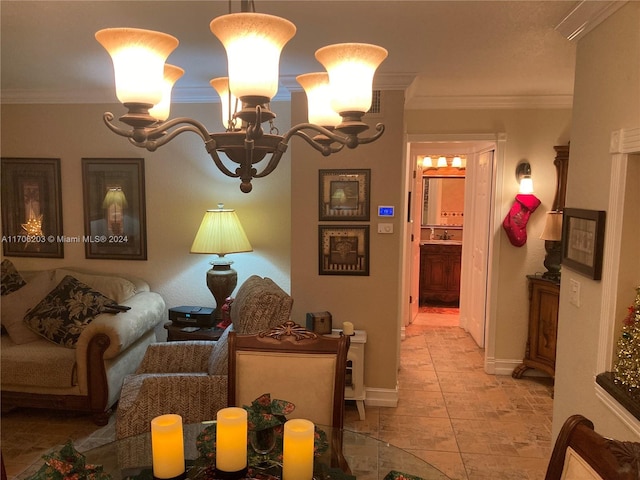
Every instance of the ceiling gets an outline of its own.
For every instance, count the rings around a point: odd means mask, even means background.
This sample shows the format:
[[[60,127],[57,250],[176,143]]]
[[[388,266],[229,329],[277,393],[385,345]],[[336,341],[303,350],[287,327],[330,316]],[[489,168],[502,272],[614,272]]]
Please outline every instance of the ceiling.
[[[255,0],[256,11],[285,17],[297,25],[297,34],[283,49],[280,68],[282,85],[277,98],[286,98],[290,89],[299,89],[294,76],[323,68],[314,58],[314,51],[327,44],[345,42],[375,43],[386,48],[390,54],[378,70],[374,87],[380,89],[407,89],[407,108],[450,100],[489,98],[560,99],[561,103],[572,96],[576,45],[555,28],[581,2],[571,1],[284,1]],[[229,12],[229,1],[46,1],[2,0],[0,4],[1,24],[1,87],[3,103],[109,103],[116,102],[110,56],[93,38],[97,30],[109,27],[135,27],[162,31],[176,36],[181,42],[168,61],[187,70],[174,89],[174,102],[214,102],[215,93],[208,84],[211,77],[226,76],[226,59],[223,47],[209,30],[210,19]],[[234,12],[239,10],[239,1],[230,2]]]

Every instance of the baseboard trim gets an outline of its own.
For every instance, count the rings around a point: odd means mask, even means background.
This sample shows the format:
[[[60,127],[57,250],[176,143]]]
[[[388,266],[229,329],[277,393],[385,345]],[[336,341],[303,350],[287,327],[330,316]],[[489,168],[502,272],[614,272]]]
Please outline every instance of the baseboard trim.
[[[503,359],[487,358],[485,362],[485,371],[487,374],[500,375],[511,375],[514,369],[522,363],[522,359]],[[534,369],[529,369],[522,375],[525,376],[544,377],[548,377],[547,373]]]
[[[398,401],[398,387],[394,389],[370,388],[366,388],[366,395],[365,404],[366,406],[389,407],[397,407]]]

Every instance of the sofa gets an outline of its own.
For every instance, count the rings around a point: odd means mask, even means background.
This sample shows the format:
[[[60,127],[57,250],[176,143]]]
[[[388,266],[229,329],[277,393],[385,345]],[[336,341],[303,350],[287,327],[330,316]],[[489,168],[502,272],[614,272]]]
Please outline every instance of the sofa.
[[[119,398],[124,377],[137,369],[149,344],[156,342],[156,328],[166,316],[164,299],[157,293],[151,291],[146,281],[126,275],[103,274],[85,270],[61,268],[43,271],[18,272],[10,261],[6,259],[2,261],[2,283],[1,310],[2,328],[0,358],[2,407],[5,411],[17,406],[69,410],[90,413],[96,425],[106,425],[112,408]]]
[[[289,320],[293,303],[293,299],[269,278],[252,275],[240,286],[230,306],[231,323],[224,331],[218,341],[184,341],[157,343],[150,345],[137,372],[126,377],[116,415],[116,437],[119,439],[150,431],[150,420],[159,415],[172,413],[181,415],[184,423],[193,423],[215,419],[218,410],[227,406],[228,338],[231,331],[243,334],[265,331]]]

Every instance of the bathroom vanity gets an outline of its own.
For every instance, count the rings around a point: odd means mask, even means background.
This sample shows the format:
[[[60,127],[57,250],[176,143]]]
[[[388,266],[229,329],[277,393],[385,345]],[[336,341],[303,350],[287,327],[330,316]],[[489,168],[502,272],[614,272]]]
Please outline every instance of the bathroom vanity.
[[[461,260],[462,242],[453,240],[436,240],[421,242],[420,251],[420,264],[419,301],[421,305],[426,303],[435,304],[458,305],[460,294]]]

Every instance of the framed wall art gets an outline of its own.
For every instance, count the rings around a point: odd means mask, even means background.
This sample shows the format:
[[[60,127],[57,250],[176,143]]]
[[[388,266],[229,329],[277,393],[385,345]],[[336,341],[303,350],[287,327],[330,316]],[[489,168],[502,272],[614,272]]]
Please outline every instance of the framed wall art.
[[[571,208],[563,208],[563,241],[562,264],[595,280],[601,280],[604,240],[604,233],[606,212]]]
[[[319,275],[354,275],[369,276],[369,225],[353,225],[349,226],[321,225],[319,229]]]
[[[108,259],[147,260],[144,161],[140,158],[126,159],[110,159],[82,158],[82,165],[85,243],[85,256],[89,259]]]
[[[370,169],[357,169],[353,170],[319,170],[319,221],[370,221]]]
[[[3,252],[4,256],[45,257],[64,258],[64,249],[62,213],[60,159],[48,158],[1,158],[2,193],[2,234]]]

